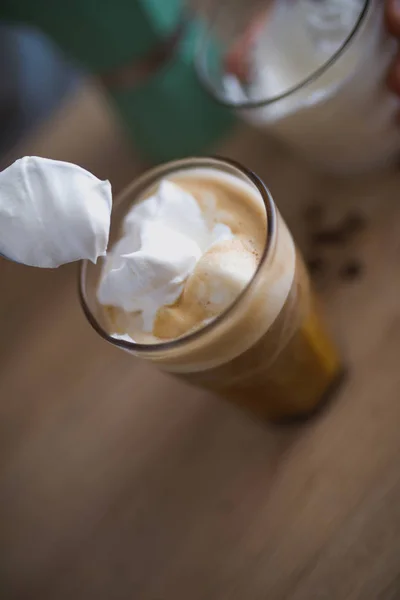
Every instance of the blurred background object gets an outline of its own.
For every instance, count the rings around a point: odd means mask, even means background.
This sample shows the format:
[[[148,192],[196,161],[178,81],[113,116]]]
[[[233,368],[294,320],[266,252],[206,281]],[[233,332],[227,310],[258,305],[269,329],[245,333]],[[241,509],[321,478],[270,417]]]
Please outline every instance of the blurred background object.
[[[16,26],[5,23],[0,23],[0,68],[3,75],[0,82],[0,127],[2,133],[0,137],[0,155],[17,143],[21,137],[51,114],[69,92],[73,91],[82,79],[81,72],[67,60],[63,54],[50,39],[39,31],[26,26]]]
[[[146,162],[155,162],[206,151],[230,129],[234,119],[229,111],[214,101],[198,82],[193,65],[196,25],[179,0],[131,0],[116,0],[111,4],[105,1],[95,3],[85,0],[65,2],[61,0],[41,0],[33,3],[29,0],[0,1],[0,16],[11,22],[35,28],[35,30],[4,27],[5,37],[4,61],[10,69],[15,70],[17,81],[11,94],[15,99],[7,104],[19,105],[19,115],[12,127],[15,139],[18,133],[52,109],[79,77],[78,72],[67,61],[67,57],[101,82],[107,98],[120,120],[125,134]],[[49,43],[36,29],[45,34],[53,41]]]
[[[211,94],[226,106],[236,110],[239,115],[270,136],[276,137],[323,172],[347,176],[384,168],[397,163],[400,150],[400,130],[395,124],[399,108],[398,98],[384,82],[398,50],[398,43],[388,32],[384,22],[384,3],[379,0],[277,0],[270,2],[251,0],[238,4],[237,0],[226,0],[209,12],[199,46],[197,61],[200,77]]]

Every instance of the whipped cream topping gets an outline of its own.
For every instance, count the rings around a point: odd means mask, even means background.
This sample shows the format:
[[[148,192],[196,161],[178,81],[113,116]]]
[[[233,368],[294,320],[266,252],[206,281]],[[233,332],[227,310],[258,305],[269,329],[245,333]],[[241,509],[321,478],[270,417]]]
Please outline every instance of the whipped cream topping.
[[[224,310],[237,296],[254,274],[257,264],[256,258],[239,243],[228,225],[218,221],[214,203],[209,202],[209,209],[203,211],[194,197],[178,185],[163,179],[154,195],[133,206],[125,218],[121,237],[107,255],[97,293],[100,304],[119,308],[128,313],[140,313],[142,320],[142,332],[157,334],[157,330],[162,328],[157,324],[163,316],[163,309],[182,301],[182,309],[187,305],[187,312],[193,314],[194,305],[203,305],[204,311],[195,311],[203,323]]]
[[[36,267],[52,268],[84,258],[96,263],[98,257],[105,255],[108,243],[112,201],[111,186],[108,181],[102,181],[81,167],[70,163],[36,157],[23,157],[0,173],[0,252],[5,256],[17,262]]]

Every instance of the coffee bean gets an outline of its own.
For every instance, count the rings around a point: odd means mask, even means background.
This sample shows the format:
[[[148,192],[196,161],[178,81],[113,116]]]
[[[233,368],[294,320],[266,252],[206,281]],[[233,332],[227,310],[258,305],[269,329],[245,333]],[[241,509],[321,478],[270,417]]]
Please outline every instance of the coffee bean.
[[[319,224],[323,218],[324,214],[324,206],[315,202],[308,205],[304,210],[303,215],[306,221],[311,225],[315,224]]]
[[[312,276],[318,276],[323,274],[326,268],[326,264],[323,258],[321,257],[314,257],[309,259],[308,259],[307,263],[309,271]]]
[[[352,282],[358,280],[362,275],[364,270],[363,266],[360,261],[356,260],[349,260],[346,264],[342,266],[339,272],[339,275],[342,280]]]
[[[315,232],[311,235],[311,242],[315,245],[323,246],[327,246],[331,245],[336,246],[342,244],[346,242],[347,235],[345,230],[341,228],[333,228],[331,229],[326,229]]]
[[[346,233],[346,234],[350,236],[358,233],[365,229],[367,221],[364,215],[354,212],[347,215],[344,220],[342,226]]]

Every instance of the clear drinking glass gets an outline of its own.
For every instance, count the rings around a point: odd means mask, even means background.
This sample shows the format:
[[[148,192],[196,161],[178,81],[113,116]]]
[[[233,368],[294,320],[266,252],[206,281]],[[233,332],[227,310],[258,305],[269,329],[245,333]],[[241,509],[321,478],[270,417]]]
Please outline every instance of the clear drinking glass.
[[[117,339],[110,330],[104,307],[97,302],[96,293],[102,266],[101,260],[95,265],[84,260],[80,273],[80,296],[83,309],[91,325],[105,340],[137,357],[152,363],[157,367],[192,384],[211,390],[256,416],[266,419],[306,416],[318,408],[341,374],[341,364],[336,349],[325,328],[302,259],[284,222],[278,211],[266,186],[255,174],[234,162],[213,158],[189,158],[160,166],[146,173],[130,185],[115,202],[112,215],[111,244],[118,238],[123,219],[128,210],[163,178],[197,169],[212,169],[232,176],[251,185],[265,207],[267,228],[263,252],[256,272],[248,285],[228,309],[202,328],[171,341],[149,344],[143,344]]]
[[[384,24],[384,2],[379,0],[248,0],[244,4],[232,0],[214,4],[202,29],[197,50],[197,68],[200,79],[218,101],[237,110],[244,119],[276,136],[324,171],[342,174],[360,172],[390,164],[398,158],[400,146],[400,128],[396,119],[400,103],[386,85],[387,70],[397,50],[397,41],[390,36]]]

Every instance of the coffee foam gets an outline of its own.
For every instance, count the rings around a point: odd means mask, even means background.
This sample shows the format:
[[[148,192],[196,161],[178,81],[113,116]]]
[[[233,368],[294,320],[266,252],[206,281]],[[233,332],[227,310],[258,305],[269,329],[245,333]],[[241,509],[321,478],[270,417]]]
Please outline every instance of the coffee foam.
[[[183,292],[174,306],[164,306],[157,312],[153,334],[142,332],[141,316],[112,307],[106,309],[110,330],[120,336],[126,336],[143,344],[152,344],[173,339],[194,331],[211,322],[234,302],[254,276],[265,246],[267,223],[265,207],[259,190],[251,183],[229,174],[203,168],[183,171],[173,176],[172,181],[195,197],[210,227],[220,222],[231,229],[234,238],[216,244],[203,254],[185,284]],[[154,346],[149,358],[167,370],[181,372],[205,369],[228,360],[240,354],[267,331],[281,310],[289,293],[293,281],[295,268],[295,251],[292,239],[283,222],[278,215],[277,228],[271,241],[269,255],[243,296],[230,313],[229,319],[220,320],[213,328],[197,338],[195,344],[183,344],[171,351],[158,353]],[[223,280],[224,286],[216,285]]]
[[[154,333],[159,339],[173,339],[193,330],[202,324],[208,323],[215,317],[223,312],[233,303],[252,278],[257,268],[257,260],[254,254],[249,251],[239,238],[214,244],[200,259],[186,282],[182,295],[174,306],[164,307],[159,311],[155,322]]]

